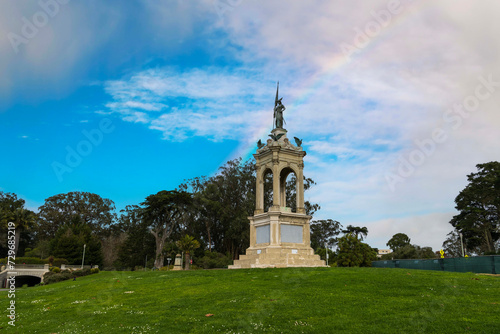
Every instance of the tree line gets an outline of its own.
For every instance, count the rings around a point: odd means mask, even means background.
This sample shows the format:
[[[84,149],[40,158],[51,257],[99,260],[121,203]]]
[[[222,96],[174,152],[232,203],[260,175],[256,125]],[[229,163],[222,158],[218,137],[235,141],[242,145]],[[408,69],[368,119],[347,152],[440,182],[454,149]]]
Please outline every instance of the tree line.
[[[49,256],[67,259],[69,263],[79,264],[83,256],[82,249],[86,246],[85,263],[118,268],[131,268],[144,265],[159,268],[165,265],[165,259],[174,257],[176,253],[184,253],[203,260],[203,266],[223,266],[229,264],[249,247],[249,222],[247,217],[252,215],[255,208],[255,176],[254,162],[237,159],[226,162],[213,177],[204,176],[186,180],[175,189],[159,191],[146,197],[142,203],[127,206],[117,214],[113,200],[88,192],[71,192],[48,197],[36,213],[26,208],[24,200],[11,193],[0,192],[0,230],[5,230],[10,220],[16,224],[16,256],[43,258]],[[292,175],[287,181],[287,202],[295,205],[295,179]],[[272,203],[272,180],[266,179],[265,203]],[[312,215],[319,209],[319,205],[305,202],[306,212]],[[1,235],[0,242],[0,252],[6,255],[7,243]],[[308,189],[315,183],[312,179],[304,178],[304,189]]]
[[[193,178],[185,181],[173,190],[163,190],[148,196],[141,203],[127,206],[117,214],[113,201],[88,192],[71,192],[48,197],[36,213],[26,208],[24,200],[11,193],[0,192],[0,254],[7,254],[7,222],[14,222],[16,227],[16,255],[20,256],[44,258],[50,256],[62,258],[73,264],[81,263],[83,246],[86,245],[85,262],[111,268],[133,268],[137,266],[163,267],[167,258],[173,259],[178,252],[194,258],[194,263],[206,268],[227,266],[249,247],[249,227],[248,216],[252,216],[255,208],[255,175],[254,162],[236,159],[226,162],[214,176]],[[497,252],[500,235],[499,231],[500,193],[500,164],[496,162],[478,165],[479,171],[468,176],[469,184],[455,199],[459,212],[450,223],[455,228],[443,245],[447,254],[457,255],[459,242],[458,236],[461,232],[468,254],[487,254]],[[366,227],[348,226],[344,228],[338,221],[327,219],[311,221],[311,247],[325,259],[328,253],[330,261],[342,266],[369,265],[376,255],[376,250],[361,241],[369,234]],[[433,250],[411,244],[408,237],[393,240],[396,235],[392,239],[394,243],[388,244],[399,258],[429,257]],[[287,204],[295,205],[295,179],[292,173],[286,183]],[[264,203],[272,203],[272,179],[265,178]],[[305,201],[306,214],[312,215],[320,209],[320,205]],[[315,183],[312,179],[304,178],[304,188],[307,192]]]

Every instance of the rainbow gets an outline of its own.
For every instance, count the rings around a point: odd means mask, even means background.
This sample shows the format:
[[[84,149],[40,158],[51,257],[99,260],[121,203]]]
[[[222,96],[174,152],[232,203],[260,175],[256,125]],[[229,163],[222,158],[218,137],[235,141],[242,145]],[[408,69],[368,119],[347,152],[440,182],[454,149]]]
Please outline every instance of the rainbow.
[[[317,73],[307,78],[302,85],[301,93],[295,99],[288,103],[287,113],[289,115],[301,105],[305,103],[322,87],[335,75],[337,71],[351,62],[355,59],[360,57],[376,46],[381,45],[394,33],[395,28],[399,26],[415,13],[422,10],[427,6],[431,6],[432,2],[427,0],[415,1],[409,1],[402,3],[402,13],[393,16],[388,26],[382,28],[380,32],[375,36],[369,39],[365,46],[355,53],[348,57],[339,52],[329,61],[323,66],[323,70],[318,71]],[[241,157],[243,162],[251,158],[256,149],[255,140],[250,142],[243,142],[222,162],[224,163],[229,160]],[[250,138],[261,138],[265,141],[271,130],[272,122],[272,106],[270,106],[269,119],[265,119],[260,122],[258,129]],[[352,40],[348,44],[353,45]]]

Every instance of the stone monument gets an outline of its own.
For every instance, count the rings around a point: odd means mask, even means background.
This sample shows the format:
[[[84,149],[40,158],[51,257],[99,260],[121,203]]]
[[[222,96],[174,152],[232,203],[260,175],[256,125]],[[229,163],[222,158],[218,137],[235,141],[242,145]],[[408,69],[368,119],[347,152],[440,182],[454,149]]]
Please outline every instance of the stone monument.
[[[182,270],[182,259],[181,254],[177,254],[175,258],[175,260],[173,270]]]
[[[265,145],[259,139],[257,151],[254,155],[256,162],[256,204],[254,215],[250,218],[250,247],[246,250],[246,254],[241,256],[228,269],[251,268],[286,267],[322,267],[327,266],[310,246],[310,222],[311,216],[307,215],[304,207],[303,158],[306,154],[301,146],[302,141],[294,136],[296,145],[292,145],[287,137],[287,130],[283,128],[285,122],[283,116],[285,108],[278,96],[278,85],[275,102],[273,128]],[[290,173],[294,173],[296,178],[296,212],[286,205],[286,183],[287,177]],[[264,180],[267,173],[272,174],[272,204],[266,212],[264,206]]]

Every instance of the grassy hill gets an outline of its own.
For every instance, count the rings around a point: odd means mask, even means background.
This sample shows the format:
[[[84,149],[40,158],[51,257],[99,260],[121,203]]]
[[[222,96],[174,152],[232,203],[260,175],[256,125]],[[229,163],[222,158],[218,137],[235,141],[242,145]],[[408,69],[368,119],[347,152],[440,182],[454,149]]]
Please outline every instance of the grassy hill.
[[[10,327],[4,314],[0,326],[7,333],[268,333],[500,333],[500,278],[474,274],[379,268],[289,268],[283,269],[228,270],[176,272],[105,272],[69,281],[38,287],[18,289],[16,296],[16,328]],[[0,292],[0,306],[4,313],[9,301],[6,292]]]

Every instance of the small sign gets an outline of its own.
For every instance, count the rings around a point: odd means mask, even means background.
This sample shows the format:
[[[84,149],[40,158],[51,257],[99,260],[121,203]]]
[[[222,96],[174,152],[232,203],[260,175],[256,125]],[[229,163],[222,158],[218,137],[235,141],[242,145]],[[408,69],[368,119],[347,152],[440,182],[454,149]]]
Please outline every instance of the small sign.
[[[441,258],[444,258],[444,253],[443,249],[440,250]]]

